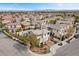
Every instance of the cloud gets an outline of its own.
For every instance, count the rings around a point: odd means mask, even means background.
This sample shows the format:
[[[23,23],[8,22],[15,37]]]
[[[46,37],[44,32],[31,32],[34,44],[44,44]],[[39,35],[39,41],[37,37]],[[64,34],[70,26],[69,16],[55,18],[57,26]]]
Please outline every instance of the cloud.
[[[77,3],[59,3],[58,5],[57,3],[56,9],[79,9],[79,4]]]

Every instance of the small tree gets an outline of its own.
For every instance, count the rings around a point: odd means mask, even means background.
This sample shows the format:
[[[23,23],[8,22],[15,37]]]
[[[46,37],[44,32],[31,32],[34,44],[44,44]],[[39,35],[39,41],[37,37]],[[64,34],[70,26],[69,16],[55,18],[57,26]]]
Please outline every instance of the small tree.
[[[75,16],[75,22],[78,22],[79,24],[79,16]]]
[[[32,34],[31,33],[30,40],[31,47],[38,46],[39,46],[39,42],[36,35]]]
[[[56,20],[49,20],[48,23],[51,24],[55,24],[56,22]]]
[[[22,22],[26,19],[24,19],[22,17],[21,22]]]
[[[30,47],[39,46],[39,40],[38,40],[36,35],[32,34],[29,35],[20,37],[22,38],[20,39],[26,44],[30,44],[32,46]]]
[[[0,28],[4,27],[4,25],[0,19]]]
[[[15,31],[18,32],[22,31],[21,30],[21,28],[19,28]]]

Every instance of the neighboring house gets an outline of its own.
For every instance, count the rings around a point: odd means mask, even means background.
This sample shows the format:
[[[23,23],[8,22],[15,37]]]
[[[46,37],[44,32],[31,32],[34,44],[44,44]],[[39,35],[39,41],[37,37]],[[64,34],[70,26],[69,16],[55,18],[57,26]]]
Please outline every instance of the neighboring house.
[[[31,27],[28,27],[31,25],[30,22],[22,21],[24,22],[21,22],[22,27],[23,29],[27,29]]]
[[[67,31],[71,26],[72,28],[75,20],[73,17],[66,17],[66,18],[62,20],[59,20],[55,23],[57,24],[52,25],[54,24],[48,24],[47,27],[48,29],[52,29],[52,30],[55,34],[57,36],[62,35],[66,35],[68,32]]]
[[[17,29],[20,29],[21,27],[21,25],[17,23],[7,23],[9,24],[5,25],[9,30],[11,32],[15,33]]]
[[[29,33],[27,32],[33,32],[37,37],[37,39],[40,39],[40,43],[45,42],[47,41],[49,36],[50,36],[49,31],[45,29],[41,30],[37,29],[38,30],[28,30],[19,32],[19,35],[25,35]]]
[[[9,32],[14,32],[12,33],[16,32],[16,25],[15,25],[11,23],[10,23],[6,25],[5,25],[9,30]]]
[[[69,29],[69,25],[63,24],[53,24],[55,25],[50,24],[46,27],[49,29],[50,28],[55,35],[56,36],[58,37],[63,34],[63,35],[67,34],[66,30]]]
[[[3,24],[7,24],[11,22],[10,20],[3,20],[2,22]]]

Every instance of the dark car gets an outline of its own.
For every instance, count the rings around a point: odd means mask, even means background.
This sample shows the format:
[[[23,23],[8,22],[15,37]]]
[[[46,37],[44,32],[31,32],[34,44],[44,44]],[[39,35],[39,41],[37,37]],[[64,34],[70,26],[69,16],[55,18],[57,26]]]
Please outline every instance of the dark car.
[[[73,37],[78,38],[79,38],[79,34],[77,34]]]

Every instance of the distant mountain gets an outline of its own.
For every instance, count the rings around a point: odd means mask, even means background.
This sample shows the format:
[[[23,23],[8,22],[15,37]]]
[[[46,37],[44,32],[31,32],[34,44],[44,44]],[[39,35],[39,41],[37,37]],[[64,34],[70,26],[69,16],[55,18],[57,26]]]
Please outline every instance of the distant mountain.
[[[66,10],[62,9],[41,9],[39,10],[0,10],[0,12],[79,12],[79,9],[70,10],[64,9]]]

